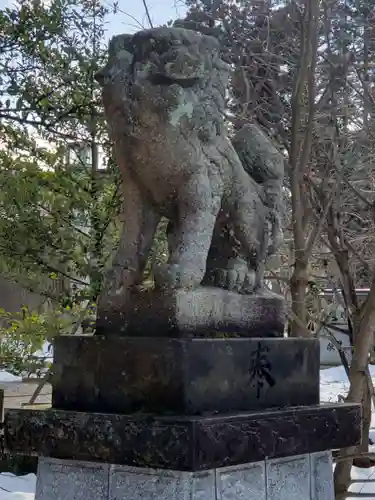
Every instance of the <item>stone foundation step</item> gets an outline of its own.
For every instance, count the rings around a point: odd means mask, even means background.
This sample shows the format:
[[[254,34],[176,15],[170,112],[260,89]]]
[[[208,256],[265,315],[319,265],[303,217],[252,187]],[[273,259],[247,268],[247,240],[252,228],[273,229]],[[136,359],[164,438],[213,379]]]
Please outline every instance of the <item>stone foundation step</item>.
[[[112,463],[131,466],[169,469],[183,471],[199,471],[296,455],[349,447],[359,444],[361,440],[361,405],[342,403],[226,415],[201,417],[103,414],[55,410],[11,410],[7,412],[5,423],[5,447],[14,453],[75,460]]]
[[[186,472],[130,467],[106,464],[79,462],[46,458],[40,458],[35,500],[160,500],[334,500],[332,469],[332,461],[330,452],[322,452],[269,460],[227,468],[219,468],[201,472]]]

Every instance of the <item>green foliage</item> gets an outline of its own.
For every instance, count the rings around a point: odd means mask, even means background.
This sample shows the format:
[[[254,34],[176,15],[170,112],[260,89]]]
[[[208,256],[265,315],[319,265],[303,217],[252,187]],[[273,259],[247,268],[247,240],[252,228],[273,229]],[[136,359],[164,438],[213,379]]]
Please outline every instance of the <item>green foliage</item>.
[[[105,55],[104,26],[107,11],[97,1],[81,2],[74,0],[53,0],[48,4],[25,1],[3,10],[0,15],[0,185],[0,272],[31,290],[49,296],[60,304],[69,305],[96,298],[100,289],[102,272],[110,256],[117,234],[116,216],[119,206],[117,170],[113,168],[110,149],[100,108],[100,95],[94,76]],[[91,157],[87,161],[77,154],[77,148],[86,150]]]
[[[112,243],[107,231],[113,227],[112,219],[118,203],[116,196],[116,185],[104,176],[98,183],[98,194],[95,201],[90,191],[90,178],[86,171],[82,172],[69,165],[69,172],[64,166],[59,155],[43,152],[44,159],[58,166],[52,171],[43,171],[34,163],[17,158],[8,159],[8,168],[2,171],[2,189],[0,195],[0,256],[21,262],[27,275],[38,273],[45,279],[56,280],[67,279],[76,290],[77,297],[84,299],[95,294],[89,287],[93,284],[90,278],[97,272],[101,262],[97,263],[92,257],[95,245],[99,245],[102,262],[106,260]],[[94,236],[90,231],[91,217],[95,212],[97,232]]]
[[[72,327],[73,316],[61,308],[52,311],[44,314],[38,314],[29,310],[25,306],[20,312],[14,313],[10,313],[0,308],[0,366],[13,374],[20,375],[37,374],[51,366],[50,361],[43,356],[43,349],[46,343],[61,333],[69,333]]]
[[[40,375],[52,366],[50,348],[47,351],[47,346],[53,346],[53,339],[62,334],[75,334],[81,326],[84,321],[90,322],[90,317],[95,308],[95,303],[87,303],[84,307],[76,305],[72,307],[68,305],[50,308],[40,314],[30,310],[25,305],[19,312],[11,313],[0,308],[0,368],[5,369],[13,374],[26,376],[31,375]]]
[[[0,362],[12,372],[37,369],[39,361],[32,354],[56,333],[72,329],[87,302],[95,302],[100,290],[103,272],[109,261],[118,236],[117,216],[120,204],[118,172],[113,160],[101,109],[100,92],[93,75],[103,63],[106,51],[104,28],[108,11],[96,0],[52,0],[47,3],[37,0],[22,0],[0,12],[0,273],[10,280],[49,299],[50,312],[38,315],[26,309],[15,315],[0,314],[0,318],[9,324],[1,329]]]

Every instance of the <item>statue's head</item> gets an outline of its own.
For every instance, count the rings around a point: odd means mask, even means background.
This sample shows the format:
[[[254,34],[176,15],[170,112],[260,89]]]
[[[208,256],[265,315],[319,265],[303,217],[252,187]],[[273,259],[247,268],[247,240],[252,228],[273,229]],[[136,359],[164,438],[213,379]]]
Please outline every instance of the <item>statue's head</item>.
[[[213,71],[220,71],[221,76],[227,77],[229,73],[229,66],[220,59],[219,50],[219,43],[215,38],[192,31],[180,28],[167,28],[163,27],[141,31],[133,35],[117,35],[110,40],[107,64],[96,74],[96,78],[103,88],[119,85],[135,85],[145,83],[158,86],[165,86],[177,84],[183,87],[190,87],[201,83],[206,79],[210,79]]]

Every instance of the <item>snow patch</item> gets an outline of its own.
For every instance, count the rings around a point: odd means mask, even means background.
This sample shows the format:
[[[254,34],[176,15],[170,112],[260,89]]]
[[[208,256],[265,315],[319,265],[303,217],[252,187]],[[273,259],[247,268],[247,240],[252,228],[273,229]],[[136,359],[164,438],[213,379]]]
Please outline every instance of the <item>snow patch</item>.
[[[24,476],[17,476],[8,473],[4,473],[0,475],[0,500],[34,500],[35,493],[36,480],[36,476],[33,474],[28,474]]]
[[[0,384],[3,383],[18,382],[22,381],[21,377],[17,376],[3,370],[0,370]]]

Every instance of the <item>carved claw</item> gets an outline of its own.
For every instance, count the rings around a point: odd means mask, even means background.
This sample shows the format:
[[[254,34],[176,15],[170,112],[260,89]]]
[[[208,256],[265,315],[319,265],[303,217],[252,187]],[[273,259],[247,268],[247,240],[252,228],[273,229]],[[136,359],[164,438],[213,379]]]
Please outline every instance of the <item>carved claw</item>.
[[[232,291],[244,294],[250,294],[254,291],[256,284],[256,275],[254,271],[239,268],[241,269],[211,269],[207,274],[204,282],[208,285],[215,286]]]

